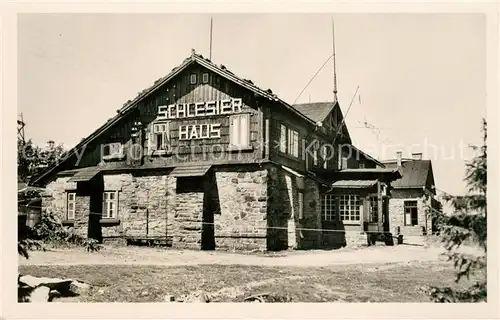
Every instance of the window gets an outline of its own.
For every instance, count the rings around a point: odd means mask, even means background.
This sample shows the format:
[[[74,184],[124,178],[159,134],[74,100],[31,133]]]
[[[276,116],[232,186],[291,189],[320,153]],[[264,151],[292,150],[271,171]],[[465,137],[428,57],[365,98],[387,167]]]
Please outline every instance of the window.
[[[118,205],[118,191],[105,191],[103,194],[103,201],[102,218],[115,218],[117,217]]]
[[[287,128],[285,125],[281,125],[280,130],[281,134],[280,135],[280,152],[285,153],[286,153],[287,147],[287,141],[286,143],[287,135]]]
[[[336,197],[332,194],[324,194],[321,200],[321,211],[322,219],[326,221],[334,221],[338,219],[337,214],[336,201]]]
[[[323,160],[323,168],[326,169],[328,168],[328,149],[327,145],[323,145],[321,149],[321,156]]]
[[[76,197],[76,193],[72,192],[68,192],[67,195],[67,200],[66,215],[66,219],[69,220],[74,220],[75,218]]]
[[[280,129],[280,152],[289,154],[295,157],[299,157],[299,135],[298,131],[287,128],[285,125],[281,124]]]
[[[315,148],[313,151],[313,162],[314,166],[317,166],[318,164],[318,150]]]
[[[230,143],[231,147],[246,148],[250,146],[250,114],[239,114],[230,116]]]
[[[124,153],[123,146],[120,142],[116,142],[114,143],[110,143],[103,145],[103,159],[110,159],[119,158],[123,157]]]
[[[150,144],[149,146],[151,151],[157,150],[160,151],[167,151],[169,147],[170,142],[169,141],[169,123],[167,122],[165,123],[154,123],[153,125],[152,132],[150,138]]]
[[[298,192],[298,211],[299,219],[303,219],[304,200],[304,196],[303,192]]]
[[[370,222],[378,222],[378,197],[376,196],[371,196],[369,197],[370,205]]]
[[[404,204],[404,216],[405,214],[404,221],[406,226],[413,226],[418,225],[418,212],[417,201],[405,201]]]
[[[293,155],[291,156],[298,157],[299,155],[299,149],[298,151],[299,145],[299,139],[298,132],[294,130],[288,129],[288,154]]]
[[[197,83],[197,75],[195,74],[191,74],[190,77],[190,84],[193,85]]]
[[[209,74],[207,73],[203,73],[202,78],[202,82],[205,84],[209,82]]]
[[[341,156],[341,164],[340,162],[341,169],[347,169],[348,166],[347,157]]]
[[[365,168],[365,164],[363,163],[359,163],[359,167],[360,169],[364,169]]]
[[[339,208],[340,216],[341,220],[346,222],[353,221],[360,221],[360,201],[358,195],[340,195],[339,198]]]

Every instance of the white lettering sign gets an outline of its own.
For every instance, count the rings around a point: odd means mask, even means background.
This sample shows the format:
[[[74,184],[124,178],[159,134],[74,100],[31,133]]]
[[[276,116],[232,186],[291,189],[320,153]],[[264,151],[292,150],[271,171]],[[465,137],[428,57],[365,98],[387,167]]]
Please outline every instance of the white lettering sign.
[[[175,104],[164,106],[158,106],[158,120],[167,120],[187,118],[192,118],[205,116],[226,115],[242,112],[242,98],[230,99],[218,101],[202,102],[195,103]]]
[[[196,124],[194,125],[181,125],[179,128],[179,140],[187,140],[208,139],[213,139],[220,138],[220,124]]]

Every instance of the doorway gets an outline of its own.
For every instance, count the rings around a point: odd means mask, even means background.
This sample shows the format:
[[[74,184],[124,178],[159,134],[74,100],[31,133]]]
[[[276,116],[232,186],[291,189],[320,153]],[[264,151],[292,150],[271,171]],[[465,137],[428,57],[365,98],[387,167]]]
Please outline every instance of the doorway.
[[[178,177],[176,190],[177,196],[177,203],[176,210],[178,215],[188,217],[193,220],[187,223],[200,223],[200,241],[200,250],[215,250],[215,239],[214,216],[215,207],[212,195],[214,191],[211,182],[211,176],[200,176]]]

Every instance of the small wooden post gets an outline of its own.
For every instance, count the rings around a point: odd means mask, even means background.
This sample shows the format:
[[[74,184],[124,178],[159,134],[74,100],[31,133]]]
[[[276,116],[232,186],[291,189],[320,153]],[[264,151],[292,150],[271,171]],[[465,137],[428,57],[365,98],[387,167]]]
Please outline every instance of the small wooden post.
[[[369,221],[368,216],[369,218],[369,197],[365,195],[362,199],[362,211],[360,217],[360,224],[361,232],[364,232],[364,224],[365,220],[368,221]]]
[[[383,230],[382,217],[383,213],[382,202],[381,185],[380,181],[377,181],[377,193],[378,211],[378,230],[381,231]]]

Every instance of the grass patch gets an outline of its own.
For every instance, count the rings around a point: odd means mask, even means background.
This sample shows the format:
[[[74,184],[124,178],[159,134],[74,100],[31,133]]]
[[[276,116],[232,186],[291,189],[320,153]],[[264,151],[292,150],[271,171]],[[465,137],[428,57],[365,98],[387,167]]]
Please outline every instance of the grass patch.
[[[20,265],[19,270],[20,274],[77,279],[88,283],[93,286],[89,293],[76,298],[82,302],[163,302],[164,296],[168,294],[178,296],[200,290],[210,293],[220,292],[214,296],[213,301],[227,302],[232,301],[243,301],[245,297],[262,292],[269,292],[277,296],[286,296],[293,302],[331,302],[335,301],[350,302],[430,302],[427,294],[421,289],[426,286],[445,286],[462,287],[471,283],[465,282],[458,284],[453,283],[454,271],[450,263],[442,262],[416,263],[409,264],[344,265],[324,267],[279,267],[231,265],[163,266],[115,265],[38,266]]]

